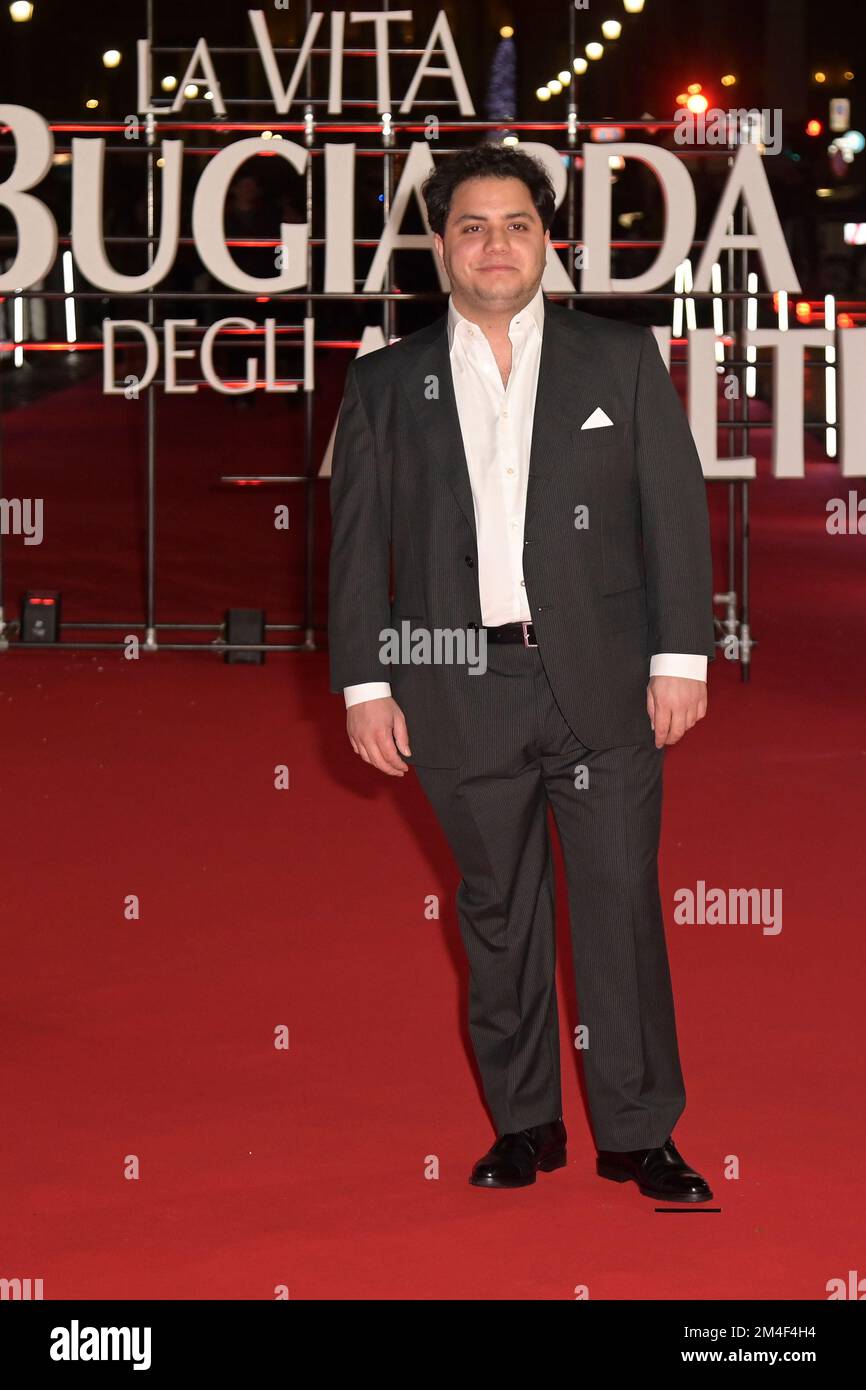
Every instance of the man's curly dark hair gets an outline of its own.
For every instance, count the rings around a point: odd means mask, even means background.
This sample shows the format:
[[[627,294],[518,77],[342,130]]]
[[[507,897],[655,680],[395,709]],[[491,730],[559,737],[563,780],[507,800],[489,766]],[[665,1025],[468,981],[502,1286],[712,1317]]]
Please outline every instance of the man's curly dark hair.
[[[420,187],[431,231],[443,237],[454,191],[462,182],[479,177],[515,178],[526,184],[545,232],[550,227],[555,208],[555,191],[546,170],[538,160],[515,147],[483,141],[441,161]]]

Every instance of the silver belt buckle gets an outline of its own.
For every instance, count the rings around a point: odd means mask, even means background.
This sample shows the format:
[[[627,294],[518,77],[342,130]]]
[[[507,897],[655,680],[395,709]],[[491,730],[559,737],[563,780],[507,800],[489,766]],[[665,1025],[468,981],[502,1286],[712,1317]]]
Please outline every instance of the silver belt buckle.
[[[521,620],[521,624],[523,633],[523,643],[525,647],[533,648],[537,648],[538,645],[537,641],[529,642],[527,631],[528,627],[533,626],[532,620],[525,621]]]

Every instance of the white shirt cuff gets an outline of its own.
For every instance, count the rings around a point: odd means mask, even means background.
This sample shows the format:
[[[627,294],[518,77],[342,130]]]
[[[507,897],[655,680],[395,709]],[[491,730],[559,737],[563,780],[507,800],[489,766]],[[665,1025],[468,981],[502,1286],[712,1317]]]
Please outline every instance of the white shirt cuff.
[[[391,693],[390,683],[385,682],[369,682],[345,687],[343,691],[347,709],[354,704],[373,699],[389,697]]]
[[[663,675],[683,677],[706,682],[708,659],[704,655],[663,653],[652,656],[650,664],[650,676]],[[390,697],[391,693],[390,683],[384,682],[368,682],[347,687],[343,690],[346,708],[358,703],[373,699]]]
[[[705,655],[669,653],[662,653],[651,656],[649,676],[662,675],[683,677],[706,682],[708,659]]]

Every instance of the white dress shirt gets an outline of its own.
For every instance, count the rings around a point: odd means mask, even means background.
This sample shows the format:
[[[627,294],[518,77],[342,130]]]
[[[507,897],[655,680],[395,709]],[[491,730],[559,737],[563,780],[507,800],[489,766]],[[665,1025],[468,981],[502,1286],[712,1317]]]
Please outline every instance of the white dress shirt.
[[[531,442],[544,319],[544,301],[540,284],[532,300],[511,319],[508,333],[512,346],[512,359],[508,382],[504,385],[492,348],[482,329],[459,312],[449,295],[447,324],[454,391],[472,491],[478,546],[478,578],[483,626],[492,626],[532,619],[522,572],[524,518]],[[706,679],[707,656],[696,654],[662,653],[651,656],[650,674]],[[344,688],[345,706],[391,695],[389,682],[368,682]]]

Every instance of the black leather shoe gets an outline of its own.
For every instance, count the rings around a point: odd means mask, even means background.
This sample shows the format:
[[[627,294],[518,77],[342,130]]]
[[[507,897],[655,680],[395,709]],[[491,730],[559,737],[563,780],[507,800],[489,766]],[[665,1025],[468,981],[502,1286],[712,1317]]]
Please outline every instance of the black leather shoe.
[[[548,1172],[565,1166],[567,1133],[562,1118],[499,1137],[488,1152],[474,1165],[469,1181],[472,1185],[501,1188],[521,1187],[536,1182],[536,1171]]]
[[[703,1177],[685,1163],[669,1137],[661,1147],[625,1152],[599,1150],[597,1154],[597,1171],[600,1176],[619,1182],[634,1180],[642,1194],[655,1199],[684,1202],[704,1202],[712,1199],[713,1194]]]

